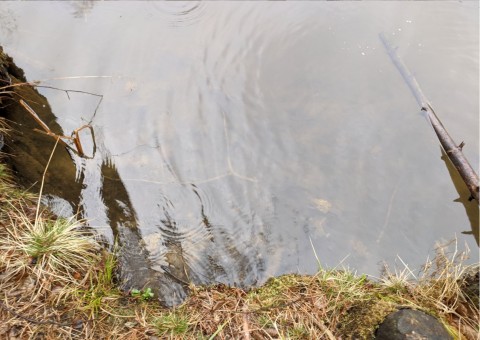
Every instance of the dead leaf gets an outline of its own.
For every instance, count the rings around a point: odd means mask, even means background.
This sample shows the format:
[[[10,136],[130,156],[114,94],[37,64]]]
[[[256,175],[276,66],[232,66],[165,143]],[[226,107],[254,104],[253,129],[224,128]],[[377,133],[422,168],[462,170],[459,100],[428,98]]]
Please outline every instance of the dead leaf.
[[[322,212],[324,213],[328,213],[331,209],[332,208],[332,204],[328,201],[324,199],[318,198],[312,200],[316,208]]]

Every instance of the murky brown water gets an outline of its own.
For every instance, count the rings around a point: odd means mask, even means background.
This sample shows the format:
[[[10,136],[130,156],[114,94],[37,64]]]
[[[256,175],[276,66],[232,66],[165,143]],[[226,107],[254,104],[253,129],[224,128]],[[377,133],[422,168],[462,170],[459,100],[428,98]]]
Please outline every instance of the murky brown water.
[[[312,273],[319,267],[313,249],[324,266],[347,265],[367,274],[378,275],[381,261],[398,262],[398,256],[413,269],[430,257],[436,243],[457,237],[460,249],[478,247],[478,207],[465,201],[466,191],[457,183],[464,203],[453,202],[459,195],[441,155],[436,136],[421,116],[416,102],[384,50],[377,34],[383,31],[397,47],[455,141],[466,141],[465,153],[477,170],[479,162],[479,60],[478,3],[468,2],[304,2],[300,3],[92,2],[2,2],[0,9],[0,42],[29,78],[60,88],[93,92],[105,96],[95,115],[98,98],[83,94],[41,89],[66,133],[90,121],[94,129],[97,149],[92,160],[72,155],[84,187],[78,200],[82,213],[111,243],[116,236],[123,248],[124,277],[134,285],[161,285],[161,299],[170,304],[182,296],[185,282],[249,285],[260,283],[270,276],[289,272]],[[58,212],[69,213],[76,209],[58,197],[48,196]]]

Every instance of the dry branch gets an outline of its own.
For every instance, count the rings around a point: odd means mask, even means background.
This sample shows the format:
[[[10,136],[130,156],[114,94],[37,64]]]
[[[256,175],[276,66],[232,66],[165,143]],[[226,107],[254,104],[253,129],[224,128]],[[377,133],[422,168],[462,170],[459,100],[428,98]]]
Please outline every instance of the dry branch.
[[[408,85],[411,91],[424,112],[427,119],[431,125],[448,157],[459,173],[471,194],[470,200],[475,199],[479,203],[479,178],[466,158],[462,151],[464,143],[456,144],[447,131],[436,114],[429,101],[424,94],[415,78],[397,54],[395,49],[393,48],[385,37],[381,32],[380,38],[392,61],[397,68]]]
[[[85,154],[81,143],[80,138],[79,132],[85,129],[90,129],[91,134],[93,139],[94,134],[92,126],[88,124],[84,125],[77,129],[72,132],[72,137],[60,135],[58,135],[51,131],[47,124],[45,124],[37,114],[24,100],[20,99],[19,102],[30,114],[41,127],[44,131],[39,130],[34,128],[35,131],[43,133],[49,136],[54,137],[57,141],[61,141],[64,145],[70,148],[70,146],[64,141],[61,139],[65,139],[73,141],[77,152],[81,157],[88,158]]]

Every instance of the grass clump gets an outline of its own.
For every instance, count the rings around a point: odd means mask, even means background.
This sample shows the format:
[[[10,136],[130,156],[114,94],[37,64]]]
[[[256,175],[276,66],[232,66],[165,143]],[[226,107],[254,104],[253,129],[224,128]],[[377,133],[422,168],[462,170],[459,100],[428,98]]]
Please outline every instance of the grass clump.
[[[111,253],[101,250],[101,258],[95,264],[94,275],[91,275],[88,282],[80,287],[76,287],[69,292],[71,294],[76,296],[77,300],[77,308],[88,314],[89,318],[94,318],[102,309],[107,310],[109,309],[109,304],[105,301],[118,299],[121,295],[120,290],[115,286],[114,279],[114,272],[116,264],[116,257]]]
[[[189,327],[189,321],[187,317],[174,311],[161,316],[154,321],[154,324],[159,336],[168,336],[172,337],[185,335]]]
[[[94,235],[87,229],[84,221],[73,218],[57,218],[46,211],[40,212],[37,206],[37,198],[15,187],[10,172],[4,163],[0,163],[0,318],[3,322],[2,327],[7,330],[7,334],[0,332],[0,338],[19,336],[19,338],[50,334],[53,340],[58,334],[69,335],[76,331],[75,327],[67,327],[87,319],[88,316],[75,306],[84,305],[84,301],[80,302],[74,293],[100,283],[101,275],[105,267],[101,248]]]
[[[34,276],[40,279],[44,277],[54,277],[57,282],[68,284],[76,282],[81,278],[88,277],[90,269],[94,263],[99,262],[97,253],[99,249],[92,236],[82,229],[82,221],[77,221],[74,217],[67,219],[63,218],[49,219],[39,215],[33,223],[23,212],[18,212],[12,216],[13,227],[7,229],[8,237],[0,241],[0,249],[8,250],[8,257],[3,259],[9,270],[16,268],[23,271],[30,270]]]
[[[468,252],[459,252],[455,239],[447,244],[437,246],[434,259],[427,262],[417,276],[405,264],[405,269],[399,273],[391,272],[387,268],[381,282],[389,288],[393,284],[401,287],[393,297],[400,303],[414,308],[423,310],[439,318],[454,338],[461,338],[476,339],[479,333],[480,315],[478,301],[478,278],[480,267],[478,263],[467,267],[463,263],[467,258]]]

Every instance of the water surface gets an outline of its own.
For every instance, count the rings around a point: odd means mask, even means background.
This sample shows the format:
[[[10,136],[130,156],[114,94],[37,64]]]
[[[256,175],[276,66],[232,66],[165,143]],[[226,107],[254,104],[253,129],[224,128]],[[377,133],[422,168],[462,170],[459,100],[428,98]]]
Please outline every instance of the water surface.
[[[457,238],[460,249],[478,247],[478,207],[465,201],[465,190],[441,158],[440,144],[419,111],[419,107],[384,50],[377,34],[384,32],[415,75],[454,140],[466,142],[464,152],[476,169],[479,163],[478,6],[477,2],[303,2],[299,3],[181,2],[3,2],[0,11],[0,42],[30,79],[64,89],[76,89],[104,95],[97,112],[98,96],[42,89],[66,134],[88,122],[94,127],[96,151],[91,159],[72,154],[83,189],[76,205],[50,193],[50,202],[58,212],[80,211],[111,243],[116,237],[121,245],[125,279],[133,285],[160,285],[160,298],[170,304],[183,296],[185,283],[222,283],[250,286],[264,282],[269,276],[292,272],[313,273],[319,267],[315,253],[323,266],[346,265],[359,271],[378,276],[383,260],[391,264],[401,259],[414,269],[431,256],[436,243]],[[464,203],[455,201],[459,189]]]

